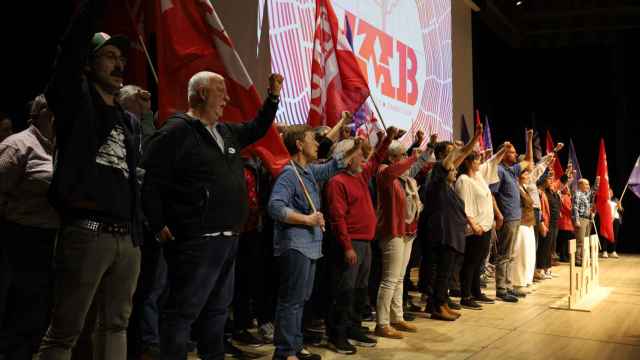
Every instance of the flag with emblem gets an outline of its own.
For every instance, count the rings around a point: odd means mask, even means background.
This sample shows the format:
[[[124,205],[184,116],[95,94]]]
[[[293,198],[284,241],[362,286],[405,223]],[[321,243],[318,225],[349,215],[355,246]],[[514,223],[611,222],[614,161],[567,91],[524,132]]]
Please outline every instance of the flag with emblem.
[[[254,85],[211,3],[207,0],[160,0],[157,41],[159,82],[159,120],[164,123],[170,114],[187,110],[187,89],[189,79],[199,71],[212,71],[224,77],[230,100],[224,110],[222,121],[233,122],[243,122],[254,119],[261,107],[261,101]],[[288,163],[289,155],[274,125],[263,138],[251,146],[249,150],[260,157],[272,174],[276,175]]]
[[[597,175],[600,180],[598,190],[596,196],[596,206],[600,219],[600,234],[611,242],[614,242],[613,219],[611,208],[609,202],[609,190],[610,186],[609,183],[607,159],[604,139],[601,139],[597,167]]]
[[[311,72],[311,90],[310,109],[308,123],[313,127],[323,125],[334,126],[339,120],[342,111],[356,112],[370,94],[367,81],[361,71],[345,33],[339,27],[338,20],[329,0],[316,0],[316,9]]]

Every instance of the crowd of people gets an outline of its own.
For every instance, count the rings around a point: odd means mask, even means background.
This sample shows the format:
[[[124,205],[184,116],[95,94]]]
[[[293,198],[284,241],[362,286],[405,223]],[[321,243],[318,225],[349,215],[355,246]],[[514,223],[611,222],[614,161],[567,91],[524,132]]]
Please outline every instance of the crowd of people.
[[[204,70],[193,75],[187,88],[188,111],[174,114],[157,130],[149,91],[133,85],[122,86],[129,42],[126,38],[95,32],[102,1],[87,2],[62,41],[53,76],[44,93],[30,102],[29,128],[13,135],[10,119],[0,119],[0,186],[0,230],[4,239],[0,244],[0,360],[51,359],[186,359],[193,350],[203,359],[220,359],[240,351],[233,343],[253,347],[274,343],[274,359],[321,359],[305,347],[322,343],[326,335],[328,347],[341,354],[355,354],[358,347],[376,347],[378,337],[401,339],[418,331],[413,313],[424,312],[433,320],[454,321],[462,316],[461,308],[478,311],[498,300],[516,303],[535,290],[535,283],[553,277],[552,267],[568,259],[567,240],[575,238],[579,248],[592,231],[595,192],[586,179],[579,179],[577,191],[571,191],[572,169],[559,177],[549,168],[563,144],[535,163],[533,157],[533,131],[528,129],[525,155],[519,157],[514,145],[505,141],[495,153],[475,151],[483,129],[479,125],[469,143],[445,141],[417,132],[409,148],[400,143],[401,130],[391,127],[377,134],[378,141],[352,136],[352,115],[347,111],[333,128],[298,125],[278,128],[292,161],[274,178],[260,158],[246,150],[273,126],[284,78],[273,73],[261,110],[253,121],[235,124],[224,122],[223,111],[229,99],[223,76]],[[621,221],[622,207],[611,199],[616,231]],[[482,291],[493,277],[496,283],[495,299]],[[426,308],[417,306],[409,291],[420,293],[426,300]],[[605,248],[601,256],[617,256],[614,248]],[[419,268],[417,285],[410,276],[413,268]],[[376,322],[375,330],[362,325],[365,320]]]

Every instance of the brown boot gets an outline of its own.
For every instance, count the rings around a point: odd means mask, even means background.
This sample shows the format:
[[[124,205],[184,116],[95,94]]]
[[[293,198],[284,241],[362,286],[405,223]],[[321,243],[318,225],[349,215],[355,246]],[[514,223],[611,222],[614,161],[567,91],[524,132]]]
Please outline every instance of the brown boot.
[[[447,303],[445,303],[442,307],[444,308],[445,312],[452,316],[454,316],[456,319],[460,317],[461,315],[462,314],[458,312],[454,310],[453,310],[449,307]]]
[[[392,327],[388,325],[384,326],[377,325],[374,334],[379,337],[383,337],[393,339],[402,339],[403,335]]]
[[[446,311],[445,306],[440,306],[439,308],[431,312],[431,319],[447,321],[453,321],[457,320],[458,317],[455,316],[451,314]]]
[[[390,324],[393,328],[399,331],[407,332],[416,333],[418,330],[416,326],[408,323],[405,321],[401,321],[399,322]]]

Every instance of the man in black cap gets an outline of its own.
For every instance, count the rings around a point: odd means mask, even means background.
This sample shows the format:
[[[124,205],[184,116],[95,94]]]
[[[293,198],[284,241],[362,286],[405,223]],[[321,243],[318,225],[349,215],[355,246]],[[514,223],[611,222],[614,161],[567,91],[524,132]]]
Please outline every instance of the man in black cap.
[[[104,12],[106,1],[87,1],[72,22],[61,43],[54,73],[45,93],[49,106],[56,116],[55,129],[57,141],[54,162],[54,172],[49,194],[50,201],[61,214],[61,225],[56,247],[56,282],[52,317],[50,325],[40,347],[39,359],[70,359],[72,350],[82,330],[88,310],[93,303],[97,312],[97,323],[93,333],[94,359],[126,359],[126,333],[132,306],[132,298],[139,272],[141,231],[139,186],[135,175],[140,154],[140,130],[135,120],[116,103],[115,96],[122,85],[129,41],[122,37],[111,37],[104,33],[94,33],[98,16]]]

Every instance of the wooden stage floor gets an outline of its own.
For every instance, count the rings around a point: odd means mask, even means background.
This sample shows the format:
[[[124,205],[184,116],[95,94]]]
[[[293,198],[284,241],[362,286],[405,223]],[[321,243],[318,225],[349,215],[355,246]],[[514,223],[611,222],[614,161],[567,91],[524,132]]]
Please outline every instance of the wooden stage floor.
[[[404,340],[379,339],[378,347],[370,349],[358,348],[357,354],[348,356],[341,355],[322,347],[309,349],[322,355],[324,359],[378,359],[383,360],[438,359],[584,359],[640,359],[640,255],[624,255],[619,259],[601,259],[601,286],[613,288],[611,294],[589,313],[550,309],[549,305],[566,295],[568,290],[568,264],[553,268],[559,277],[538,283],[537,290],[516,304],[498,302],[493,305],[485,305],[482,311],[462,310],[463,316],[455,322],[442,322],[419,317],[414,323],[419,327],[419,333],[407,334]],[[274,348],[266,345],[256,349],[242,348],[253,353],[260,359],[270,359]],[[485,291],[491,298],[495,295],[494,284]],[[366,323],[372,330],[375,323]]]

